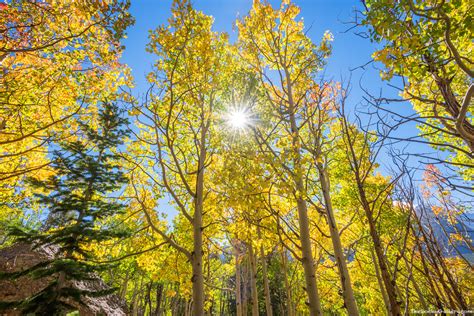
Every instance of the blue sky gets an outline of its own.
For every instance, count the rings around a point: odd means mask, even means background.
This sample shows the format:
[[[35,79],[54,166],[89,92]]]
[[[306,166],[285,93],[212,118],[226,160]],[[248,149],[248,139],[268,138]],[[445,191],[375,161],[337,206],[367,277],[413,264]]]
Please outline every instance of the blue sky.
[[[362,8],[359,0],[293,0],[301,9],[300,17],[304,18],[305,25],[308,29],[308,36],[317,44],[326,30],[330,30],[334,35],[333,52],[324,70],[325,78],[337,80],[348,79],[351,75],[352,87],[348,107],[353,112],[356,106],[362,103],[364,94],[359,84],[373,93],[378,94],[383,87],[384,97],[397,97],[397,92],[380,79],[379,72],[375,65],[370,65],[363,70],[359,69],[351,73],[350,70],[365,64],[371,60],[371,55],[377,48],[376,44],[371,42],[356,35],[354,30],[345,32],[350,26],[347,22],[354,21],[354,10]],[[145,76],[150,71],[154,60],[153,56],[145,51],[145,47],[148,42],[149,31],[160,25],[166,24],[170,14],[172,0],[132,0],[131,12],[137,21],[128,31],[128,38],[123,42],[126,48],[121,61],[131,66],[136,84],[135,93],[144,93],[147,87]],[[228,33],[232,41],[236,39],[236,33],[233,27],[236,19],[247,14],[251,7],[253,0],[194,0],[192,5],[196,8],[215,18],[214,30]],[[412,114],[411,105],[405,102],[393,104],[399,113]],[[414,135],[418,133],[415,127],[407,125],[397,132],[398,136]],[[389,157],[383,153],[379,158],[388,162]],[[279,6],[280,0],[269,1],[275,6]],[[418,146],[415,150],[423,150],[423,146]]]
[[[382,82],[379,75],[379,71],[373,63],[364,69],[358,69],[351,74],[350,70],[365,64],[371,60],[371,55],[377,48],[376,44],[356,35],[354,30],[345,32],[351,25],[346,23],[354,20],[354,10],[362,10],[360,0],[293,0],[301,9],[300,17],[304,19],[308,32],[309,37],[317,44],[327,29],[334,34],[333,51],[324,70],[325,78],[336,80],[347,79],[351,76],[352,87],[348,107],[352,110],[363,101],[364,93],[359,85],[377,95],[382,88],[384,97],[397,97],[397,91],[387,86],[386,82]],[[135,79],[136,85],[135,91],[137,94],[145,91],[147,87],[145,76],[150,71],[155,57],[145,51],[145,47],[148,42],[149,31],[160,25],[166,24],[171,12],[172,0],[132,0],[131,12],[137,21],[128,31],[128,38],[123,42],[126,48],[122,57],[122,61],[130,66]],[[246,15],[251,8],[252,0],[193,0],[194,7],[215,18],[214,30],[229,33],[231,40],[235,40],[236,34],[234,26],[236,18]],[[404,114],[413,114],[410,103],[393,103],[397,111]],[[399,136],[416,135],[417,131],[413,125],[406,125],[399,131]],[[275,6],[279,6],[280,0],[269,1]]]
[[[332,1],[314,0],[300,0],[294,2],[301,7],[301,16],[305,21],[305,25],[309,30],[308,34],[317,44],[326,30],[330,30],[335,38],[333,45],[333,53],[325,70],[326,75],[334,79],[347,78],[349,74],[349,69],[357,67],[369,61],[376,47],[368,40],[356,36],[353,32],[343,33],[349,26],[342,23],[353,20],[354,14],[353,10],[360,7],[359,1],[339,0]],[[148,31],[154,29],[159,25],[166,24],[167,20],[170,15],[171,0],[141,0],[132,2],[131,11],[137,21],[128,31],[128,37],[124,42],[126,49],[123,55],[122,61],[128,64],[133,70],[138,90],[142,90],[145,84],[144,78],[146,73],[150,71],[154,57],[144,51],[145,47],[148,42]],[[193,3],[196,8],[215,18],[214,30],[227,32],[233,40],[237,37],[233,28],[236,17],[245,15],[250,9],[252,4],[252,0],[194,0]],[[373,87],[380,86],[378,71],[371,68],[364,74],[364,85]],[[275,6],[279,6],[279,1],[271,1]],[[356,76],[360,77],[361,71]]]
[[[362,65],[371,60],[371,55],[378,48],[375,44],[354,34],[354,31],[345,32],[350,25],[346,23],[354,20],[354,10],[362,8],[359,0],[296,0],[294,1],[301,9],[300,17],[304,19],[308,32],[309,37],[318,44],[326,30],[330,30],[334,35],[333,52],[324,71],[325,77],[329,79],[339,80],[342,78],[347,80],[351,74],[350,70]],[[160,25],[166,24],[170,14],[172,0],[132,0],[131,12],[136,19],[136,23],[128,31],[128,37],[124,42],[126,48],[122,58],[123,62],[129,65],[132,69],[136,84],[136,92],[143,92],[147,87],[145,76],[151,69],[154,58],[151,54],[145,52],[149,31]],[[214,30],[229,33],[231,40],[235,40],[236,33],[233,27],[237,17],[246,15],[251,8],[252,0],[193,0],[194,7],[215,18]],[[365,70],[360,69],[352,73],[352,88],[350,97],[351,107],[357,104],[362,100],[363,92],[359,87],[359,83],[376,94],[384,85],[384,96],[396,97],[396,91],[386,86],[380,79],[378,70],[370,64]],[[411,106],[407,103],[401,104],[397,105],[403,113],[411,113]],[[269,1],[275,6],[279,6],[280,0]]]

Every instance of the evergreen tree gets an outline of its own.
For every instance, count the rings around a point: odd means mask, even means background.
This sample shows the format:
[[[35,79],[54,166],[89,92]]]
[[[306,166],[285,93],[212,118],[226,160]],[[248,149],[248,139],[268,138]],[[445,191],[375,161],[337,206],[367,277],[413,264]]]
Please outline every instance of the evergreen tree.
[[[42,229],[19,227],[12,227],[9,233],[21,241],[31,242],[34,248],[48,246],[55,251],[54,258],[40,263],[24,271],[6,274],[2,277],[15,278],[25,275],[35,278],[47,278],[49,284],[37,294],[20,302],[8,303],[0,303],[0,307],[18,307],[25,313],[31,312],[42,315],[58,315],[72,309],[71,301],[81,304],[81,296],[96,297],[109,294],[115,289],[97,290],[81,290],[76,284],[97,278],[94,274],[108,267],[108,265],[95,263],[89,245],[118,237],[122,237],[126,234],[115,227],[98,226],[98,221],[123,211],[126,206],[116,199],[111,197],[111,193],[116,192],[123,186],[126,180],[118,165],[119,157],[113,149],[122,144],[126,131],[124,127],[127,120],[121,116],[121,112],[116,105],[105,102],[99,113],[96,128],[90,122],[82,121],[79,125],[79,131],[74,141],[65,141],[58,144],[58,149],[54,151],[52,167],[55,174],[44,181],[31,179],[32,185],[47,193],[37,195],[38,200],[49,212],[48,218]]]

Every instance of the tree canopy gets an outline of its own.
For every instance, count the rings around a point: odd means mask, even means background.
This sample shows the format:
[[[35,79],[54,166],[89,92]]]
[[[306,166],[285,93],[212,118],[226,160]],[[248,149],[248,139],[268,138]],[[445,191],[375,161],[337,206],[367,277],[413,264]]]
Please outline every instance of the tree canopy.
[[[357,34],[377,44],[372,56],[383,80],[398,88],[399,99],[365,91],[362,100],[352,100],[350,80],[327,78],[325,70],[333,49],[334,35],[328,30],[317,40],[310,36],[300,8],[294,1],[282,0],[278,6],[265,0],[254,0],[249,11],[235,20],[235,38],[215,29],[214,17],[197,9],[191,0],[173,0],[168,21],[149,31],[147,44],[142,51],[154,59],[136,88],[130,68],[121,61],[127,29],[134,27],[129,0],[57,1],[12,0],[0,3],[0,248],[26,245],[33,251],[49,249],[49,259],[27,268],[17,267],[14,259],[5,257],[5,268],[0,264],[0,312],[61,316],[78,310],[75,304],[87,304],[87,297],[113,297],[127,306],[129,315],[406,315],[419,312],[472,313],[473,294],[472,196],[473,192],[474,124],[472,100],[472,4],[466,1],[365,0],[357,8],[354,25]],[[43,281],[44,287],[22,300],[1,291],[2,282],[16,282],[21,278]],[[414,122],[417,128],[412,135],[398,134],[398,128]],[[427,145],[429,152],[406,152],[413,143]],[[406,116],[394,104],[406,101],[414,112]],[[104,285],[94,291],[83,284],[102,278]]]

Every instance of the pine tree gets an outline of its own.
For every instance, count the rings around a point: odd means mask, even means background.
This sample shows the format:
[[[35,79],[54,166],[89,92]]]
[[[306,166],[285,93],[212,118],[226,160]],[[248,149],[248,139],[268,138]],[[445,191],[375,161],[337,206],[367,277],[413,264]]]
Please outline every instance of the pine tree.
[[[125,233],[116,228],[97,224],[100,220],[124,211],[125,205],[110,195],[122,187],[126,180],[118,165],[119,155],[113,150],[122,144],[127,132],[124,127],[127,122],[116,105],[105,102],[99,112],[96,129],[87,121],[80,122],[76,140],[60,142],[53,154],[52,168],[55,174],[44,181],[34,179],[30,180],[33,186],[42,189],[43,193],[37,195],[38,200],[49,212],[45,225],[39,229],[20,227],[11,227],[10,234],[16,236],[18,240],[31,243],[33,248],[48,247],[55,249],[54,259],[42,262],[23,271],[9,274],[2,277],[15,278],[26,275],[35,279],[44,278],[50,281],[44,289],[23,301],[5,304],[0,302],[0,307],[17,307],[25,313],[34,313],[42,315],[56,315],[72,309],[71,301],[81,304],[81,296],[97,297],[109,294],[115,289],[97,290],[83,290],[73,285],[97,278],[96,273],[108,268],[108,265],[94,263],[90,245],[115,238],[123,237]]]

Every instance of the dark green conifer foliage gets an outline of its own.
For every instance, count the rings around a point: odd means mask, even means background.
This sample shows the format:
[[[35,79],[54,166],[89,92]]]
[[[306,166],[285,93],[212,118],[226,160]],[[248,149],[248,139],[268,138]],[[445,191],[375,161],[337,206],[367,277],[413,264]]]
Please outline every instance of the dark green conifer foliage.
[[[72,308],[66,301],[73,300],[81,304],[81,296],[85,295],[95,297],[110,294],[115,289],[81,290],[71,284],[75,282],[93,280],[95,273],[109,267],[105,264],[98,264],[94,262],[93,254],[84,246],[118,237],[123,237],[127,234],[114,227],[98,227],[98,220],[108,217],[123,211],[126,205],[110,195],[119,191],[126,180],[118,164],[119,158],[114,149],[122,144],[127,133],[125,127],[127,120],[121,116],[121,112],[116,105],[106,102],[100,111],[98,128],[94,129],[85,121],[80,122],[79,140],[59,143],[53,154],[52,164],[55,174],[45,181],[30,180],[33,186],[43,189],[47,193],[37,195],[39,202],[50,212],[42,230],[22,227],[11,227],[10,234],[16,236],[18,240],[30,243],[36,248],[45,246],[58,251],[53,259],[39,264],[21,272],[0,275],[0,278],[17,278],[23,275],[27,275],[33,278],[50,278],[48,286],[34,296],[20,302],[8,303],[0,303],[0,309],[5,308],[18,307],[25,313],[35,313],[39,315],[54,315],[63,314]]]

